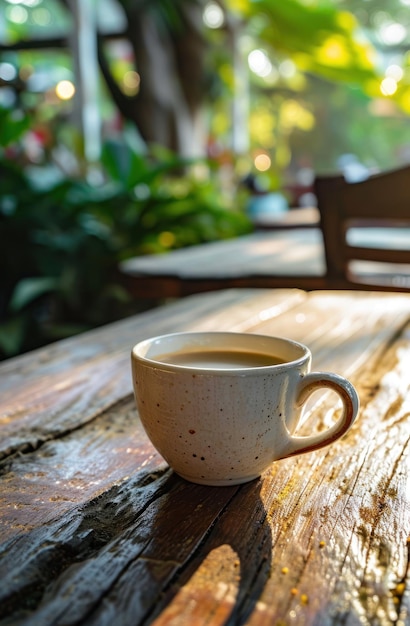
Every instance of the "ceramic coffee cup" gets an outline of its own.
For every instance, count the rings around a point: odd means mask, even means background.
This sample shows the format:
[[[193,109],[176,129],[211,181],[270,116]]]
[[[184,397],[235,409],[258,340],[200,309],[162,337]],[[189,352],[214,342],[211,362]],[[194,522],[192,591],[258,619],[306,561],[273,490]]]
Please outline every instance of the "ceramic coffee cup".
[[[336,374],[325,372],[310,372],[311,354],[306,346],[286,338],[231,332],[189,332],[159,336],[139,342],[132,350],[132,373],[135,397],[140,418],[147,434],[154,446],[176,473],[191,482],[219,486],[239,484],[255,479],[276,460],[312,451],[332,443],[350,428],[358,413],[359,401],[353,385],[346,379]],[[306,400],[315,390],[325,388],[335,391],[342,400],[342,412],[335,424],[322,432],[302,437],[294,435]]]

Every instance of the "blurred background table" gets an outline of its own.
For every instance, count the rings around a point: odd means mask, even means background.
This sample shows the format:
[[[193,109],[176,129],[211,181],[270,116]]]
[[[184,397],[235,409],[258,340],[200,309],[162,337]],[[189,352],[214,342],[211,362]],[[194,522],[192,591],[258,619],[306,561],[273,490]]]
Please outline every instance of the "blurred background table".
[[[0,367],[0,578],[0,625],[100,625],[231,624],[299,624],[305,626],[324,624],[407,624],[410,606],[409,580],[410,502],[409,497],[410,295],[349,292],[239,289],[196,295],[2,363]],[[243,486],[216,488],[189,484],[175,475],[151,446],[140,424],[132,394],[129,354],[134,343],[150,335],[183,330],[225,330],[288,336],[309,345],[313,354],[313,369],[334,371],[350,378],[358,390],[362,409],[350,432],[326,449],[274,463],[261,478]],[[300,434],[330,424],[339,409],[334,397],[326,393],[313,398]]]
[[[322,232],[318,226],[299,227],[291,228],[274,228],[256,231],[248,235],[230,239],[201,244],[158,255],[150,255],[131,258],[123,262],[120,267],[121,273],[127,280],[127,286],[134,295],[140,297],[177,297],[199,292],[229,287],[244,287],[275,288],[284,287],[310,289],[333,288],[326,278],[326,264]],[[376,243],[385,246],[410,247],[410,229],[396,228],[353,228],[348,231],[353,245],[371,246]],[[358,271],[368,276],[375,271],[372,263],[361,263]],[[385,265],[385,272],[391,271],[391,266]]]
[[[325,263],[322,234],[319,228],[293,228],[291,229],[270,229],[258,231],[241,237],[201,244],[173,251],[160,255],[151,255],[135,257],[124,261],[120,267],[122,275],[128,277],[127,286],[135,296],[146,297],[178,297],[198,292],[230,287],[295,287],[307,289],[321,288],[325,286]]]
[[[302,207],[300,208],[292,208],[283,213],[276,214],[272,213],[261,214],[253,219],[256,229],[278,229],[301,228],[314,228],[319,226],[320,215],[319,210],[315,207]]]

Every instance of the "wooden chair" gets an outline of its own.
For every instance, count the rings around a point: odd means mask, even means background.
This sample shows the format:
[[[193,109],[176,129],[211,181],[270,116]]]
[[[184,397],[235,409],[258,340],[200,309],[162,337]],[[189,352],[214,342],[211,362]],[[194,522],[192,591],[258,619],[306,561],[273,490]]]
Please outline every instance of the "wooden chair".
[[[329,288],[344,289],[364,289],[394,291],[410,291],[410,165],[402,168],[378,174],[360,182],[348,183],[342,175],[316,177],[314,187],[320,214],[320,221],[324,242],[327,271],[327,280]]]

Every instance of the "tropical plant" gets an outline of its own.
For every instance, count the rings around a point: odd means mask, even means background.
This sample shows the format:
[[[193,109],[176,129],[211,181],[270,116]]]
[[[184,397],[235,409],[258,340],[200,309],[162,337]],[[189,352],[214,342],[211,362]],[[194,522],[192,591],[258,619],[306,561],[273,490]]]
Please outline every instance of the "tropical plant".
[[[40,167],[34,176],[8,158],[0,159],[0,267],[4,268],[0,291],[0,357],[6,357],[68,335],[123,317],[152,303],[133,301],[122,285],[118,272],[118,264],[123,259],[136,254],[165,252],[169,249],[245,233],[252,228],[242,209],[230,207],[211,178],[202,180],[187,171],[183,179],[171,174],[188,163],[163,150],[141,155],[125,143],[108,142],[104,148],[101,165],[105,178],[103,183],[95,186],[84,179],[64,179],[39,187],[36,179],[43,172]]]

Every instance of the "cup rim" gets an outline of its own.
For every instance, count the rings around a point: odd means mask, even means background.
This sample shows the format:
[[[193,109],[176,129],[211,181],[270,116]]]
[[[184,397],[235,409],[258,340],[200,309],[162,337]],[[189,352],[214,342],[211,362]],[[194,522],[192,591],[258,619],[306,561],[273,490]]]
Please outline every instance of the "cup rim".
[[[272,370],[277,371],[281,369],[286,369],[302,364],[311,358],[311,351],[306,345],[284,336],[253,333],[246,333],[238,331],[179,331],[171,333],[167,333],[155,336],[149,337],[138,342],[134,345],[131,352],[131,356],[133,360],[163,369],[171,371],[188,371],[203,372],[204,374],[233,375],[237,376],[241,373],[265,373]],[[220,369],[209,367],[171,363],[158,360],[154,357],[149,357],[140,353],[144,348],[157,343],[179,337],[180,336],[192,337],[196,336],[229,337],[250,337],[259,341],[276,341],[301,352],[300,356],[287,360],[283,363],[261,366],[257,366],[226,368]]]

